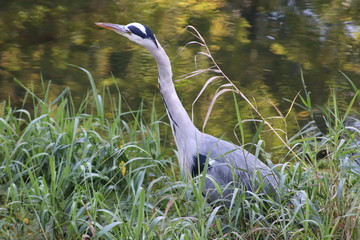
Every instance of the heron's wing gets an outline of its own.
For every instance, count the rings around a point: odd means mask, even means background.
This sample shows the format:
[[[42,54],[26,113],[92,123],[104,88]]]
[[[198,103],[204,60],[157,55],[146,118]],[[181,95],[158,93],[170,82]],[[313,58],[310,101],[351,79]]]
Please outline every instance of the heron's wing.
[[[231,182],[239,183],[247,190],[253,191],[261,187],[266,193],[274,192],[278,183],[276,175],[272,172],[270,168],[252,154],[238,146],[226,141],[214,137],[210,135],[204,135],[202,138],[202,143],[199,147],[199,153],[210,158],[208,170],[208,174],[212,176],[217,181],[219,185],[224,186]],[[213,184],[208,181],[208,187]]]

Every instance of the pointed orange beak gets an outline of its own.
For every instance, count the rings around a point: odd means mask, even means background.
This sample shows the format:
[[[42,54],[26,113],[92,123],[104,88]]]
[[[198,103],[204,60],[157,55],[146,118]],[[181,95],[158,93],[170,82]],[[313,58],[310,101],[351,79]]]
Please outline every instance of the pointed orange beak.
[[[126,33],[125,26],[123,25],[114,24],[110,23],[106,23],[98,22],[99,23],[94,23],[98,26],[103,28],[112,30],[120,34]]]

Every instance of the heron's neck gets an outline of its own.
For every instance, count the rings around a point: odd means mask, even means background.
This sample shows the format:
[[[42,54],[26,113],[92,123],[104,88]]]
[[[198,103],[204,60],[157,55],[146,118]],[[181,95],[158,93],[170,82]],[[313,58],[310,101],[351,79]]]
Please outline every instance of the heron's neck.
[[[167,112],[168,115],[171,122],[173,133],[175,137],[178,148],[180,148],[182,144],[186,144],[182,141],[185,141],[194,138],[195,133],[197,130],[183,106],[176,92],[172,79],[172,74],[171,65],[170,61],[163,48],[159,44],[159,48],[151,51],[155,58],[157,62],[158,68],[158,78],[160,89]]]

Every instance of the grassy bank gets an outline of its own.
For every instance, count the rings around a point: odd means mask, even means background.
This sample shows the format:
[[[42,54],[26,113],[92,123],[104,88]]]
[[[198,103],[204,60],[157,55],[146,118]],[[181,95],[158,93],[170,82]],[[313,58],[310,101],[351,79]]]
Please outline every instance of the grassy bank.
[[[335,96],[325,111],[327,132],[321,133],[314,124],[309,124],[287,143],[291,161],[271,166],[279,174],[281,198],[274,200],[255,192],[246,198],[244,193],[239,192],[228,207],[218,204],[208,204],[201,191],[205,175],[194,179],[184,179],[180,176],[175,152],[172,147],[172,139],[162,139],[159,132],[170,131],[170,127],[157,116],[155,106],[150,109],[152,118],[144,120],[142,107],[135,111],[122,110],[121,96],[115,97],[106,91],[99,95],[90,74],[89,76],[93,91],[75,108],[70,92],[66,89],[55,99],[49,99],[49,86],[44,86],[41,98],[28,89],[26,98],[33,102],[32,110],[11,108],[9,102],[3,102],[0,106],[0,239],[219,239],[360,239],[360,198],[359,175],[347,162],[351,161],[353,152],[360,152],[355,140],[360,130],[345,128],[343,115],[338,112]],[[305,194],[306,203],[289,204],[288,199],[299,193]],[[304,97],[301,105],[311,111],[311,98]],[[255,154],[262,155],[261,141],[256,142]],[[327,150],[323,157],[318,155],[320,150]],[[358,100],[356,94],[352,103]],[[284,191],[286,186],[291,192]],[[350,113],[351,106],[345,114]]]

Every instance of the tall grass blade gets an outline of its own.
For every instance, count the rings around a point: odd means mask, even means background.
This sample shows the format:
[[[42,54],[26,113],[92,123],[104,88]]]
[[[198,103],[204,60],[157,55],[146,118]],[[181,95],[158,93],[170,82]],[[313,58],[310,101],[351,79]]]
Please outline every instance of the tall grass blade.
[[[86,73],[91,85],[91,87],[95,101],[96,104],[97,114],[100,120],[102,126],[104,123],[104,108],[103,101],[101,95],[99,95],[97,89],[94,78],[93,78],[91,73],[87,70],[86,69],[75,65],[69,64],[67,65],[75,67]]]

